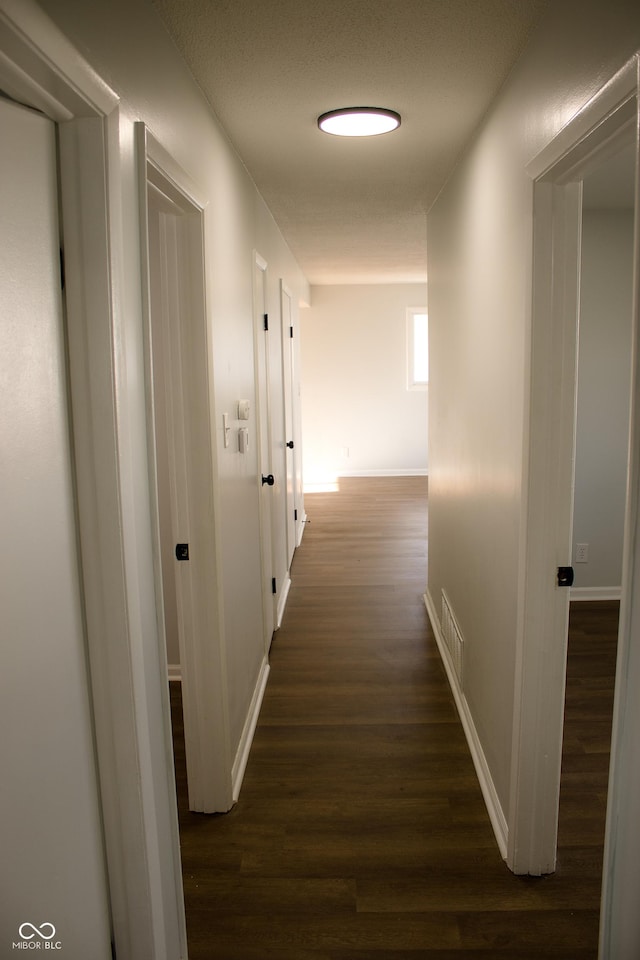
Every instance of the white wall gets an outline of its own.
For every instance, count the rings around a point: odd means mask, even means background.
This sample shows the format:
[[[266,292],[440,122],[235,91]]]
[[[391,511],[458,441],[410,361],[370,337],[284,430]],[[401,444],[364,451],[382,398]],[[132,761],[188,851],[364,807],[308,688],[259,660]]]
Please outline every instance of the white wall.
[[[124,245],[122,331],[129,373],[128,391],[123,408],[131,423],[137,508],[141,518],[148,517],[140,281],[138,262],[139,231],[133,141],[133,122],[141,119],[209,200],[205,215],[205,243],[207,298],[215,372],[213,412],[219,475],[215,478],[220,506],[220,553],[222,560],[224,627],[228,676],[231,748],[237,749],[264,654],[262,644],[256,419],[249,422],[252,438],[247,456],[237,453],[237,442],[225,450],[222,440],[222,412],[229,412],[233,421],[238,399],[249,398],[254,412],[252,253],[256,248],[269,264],[269,310],[279,316],[279,279],[283,276],[294,293],[294,307],[301,296],[308,300],[308,286],[272,218],[147,0],[96,0],[89,5],[82,0],[42,0],[44,9],[121,99],[120,164],[122,199],[122,236],[113,240]],[[150,619],[146,626],[151,643],[155,627],[151,595],[145,595]],[[138,561],[151,572],[147,530],[139,531],[147,552]],[[275,363],[274,404],[277,416],[278,367]],[[152,587],[148,571],[144,573],[147,591]]]
[[[576,589],[620,587],[621,581],[628,450],[632,296],[633,211],[586,210],[583,217],[580,307],[578,385],[573,552]],[[589,545],[588,563],[577,563],[577,543]]]
[[[304,477],[307,490],[333,482],[338,476],[427,472],[427,390],[407,390],[406,311],[408,307],[426,307],[426,285],[421,284],[313,286],[311,308],[301,314],[302,342],[302,392]]]
[[[487,117],[428,215],[428,248],[431,381],[429,421],[430,523],[428,593],[433,609],[440,611],[442,589],[446,590],[465,638],[465,695],[501,808],[507,814],[510,785],[523,483],[524,404],[527,381],[528,326],[531,300],[532,227],[532,185],[525,166],[640,46],[640,20],[635,3],[567,0],[551,5]]]

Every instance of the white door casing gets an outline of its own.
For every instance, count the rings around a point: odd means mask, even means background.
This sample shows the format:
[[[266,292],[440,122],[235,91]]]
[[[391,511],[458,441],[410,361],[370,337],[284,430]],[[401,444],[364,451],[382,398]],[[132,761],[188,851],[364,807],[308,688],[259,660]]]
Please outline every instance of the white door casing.
[[[256,478],[259,490],[263,612],[265,654],[269,651],[276,624],[276,607],[277,585],[273,590],[273,582],[276,578],[274,558],[274,515],[273,500],[280,482],[273,471],[270,389],[269,323],[267,308],[267,262],[255,252],[253,298],[254,320],[254,345],[258,443],[258,467],[261,474]]]
[[[284,452],[286,547],[286,568],[290,570],[296,545],[297,533],[296,527],[297,519],[296,480],[299,451],[296,447],[297,432],[295,422],[295,407],[293,394],[295,381],[294,332],[292,310],[292,295],[282,280],[280,285],[281,301],[282,370],[284,433],[285,448]]]
[[[111,957],[110,919],[87,668],[83,600],[77,548],[75,487],[67,398],[68,393],[61,286],[55,125],[40,114],[0,99],[0,222],[0,287],[2,300],[0,366],[3,399],[0,414],[0,512],[3,549],[0,561],[0,618],[4,655],[0,681],[3,789],[0,807],[4,826],[3,861],[4,887],[0,901],[0,952],[9,955],[13,942],[54,944],[70,958]]]
[[[525,453],[526,500],[523,517],[523,554],[511,791],[508,863],[516,873],[550,872],[555,867],[569,592],[555,583],[556,566],[570,564],[576,374],[581,179],[628,141],[638,142],[638,57],[632,58],[529,165],[528,172],[534,182],[534,263],[528,444]],[[637,529],[640,482],[640,423],[637,416],[640,391],[638,296],[638,200],[636,188],[636,247],[634,255],[633,360],[629,467],[622,592],[606,838],[600,940],[600,960],[634,960],[640,948],[640,927],[634,893],[640,883],[640,846],[637,841],[637,811],[640,805],[640,780],[637,775],[637,739],[640,726],[637,691],[640,680],[640,628],[636,599],[640,591],[640,540]]]
[[[121,171],[119,99],[33,0],[0,0],[0,88],[58,123],[60,158],[60,186],[66,271],[67,340],[78,521],[89,665],[114,945],[119,960],[170,960],[187,955],[175,790],[171,756],[168,695],[160,680],[158,650],[144,628],[148,616],[145,574],[141,568],[148,546],[136,472],[138,447],[133,445],[131,390],[135,381],[125,367],[127,315],[136,311],[124,310],[124,247],[119,229],[121,214],[119,187]]]
[[[147,362],[148,431],[151,497],[155,515],[155,574],[159,631],[164,636],[169,613],[175,618],[179,642],[189,802],[190,809],[199,812],[226,812],[233,804],[221,588],[218,581],[215,472],[211,418],[211,353],[208,344],[204,283],[203,201],[188,177],[140,122],[137,130],[141,208]]]

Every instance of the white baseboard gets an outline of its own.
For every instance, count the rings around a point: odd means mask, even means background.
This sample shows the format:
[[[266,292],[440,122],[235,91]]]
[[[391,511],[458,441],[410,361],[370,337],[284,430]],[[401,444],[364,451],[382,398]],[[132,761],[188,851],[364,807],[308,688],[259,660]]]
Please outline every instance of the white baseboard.
[[[428,590],[424,595],[424,601],[454,698],[470,751],[485,803],[501,855],[505,860],[507,856],[508,826],[506,818],[502,809],[469,707],[458,680],[450,655],[443,638],[438,617],[431,597]]]
[[[305,483],[304,488],[305,493],[333,492],[338,490],[339,483],[340,479],[358,478],[393,477],[405,477],[428,476],[428,472],[427,468],[417,467],[415,468],[380,470],[344,470],[330,479]]]
[[[428,476],[428,468],[416,467],[414,468],[390,469],[385,469],[342,471],[338,474],[338,478],[376,477],[397,477]]]
[[[182,678],[181,669],[181,664],[168,664],[168,677],[169,681],[176,681],[181,682]]]
[[[278,603],[276,625],[277,630],[281,625],[291,585],[291,580],[288,574],[283,585]]]
[[[577,601],[621,600],[621,586],[615,587],[570,587],[570,601]]]
[[[258,678],[232,769],[232,795],[233,803],[237,803],[260,711],[270,669],[266,658],[262,665]]]

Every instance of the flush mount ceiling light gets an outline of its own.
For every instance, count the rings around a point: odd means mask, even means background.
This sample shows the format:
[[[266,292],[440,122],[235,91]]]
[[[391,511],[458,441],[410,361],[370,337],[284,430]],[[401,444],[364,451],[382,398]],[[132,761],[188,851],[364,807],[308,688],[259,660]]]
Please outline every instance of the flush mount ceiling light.
[[[323,114],[318,119],[318,126],[322,131],[333,135],[347,137],[370,137],[390,132],[400,127],[401,117],[397,112],[384,108],[362,107],[352,107],[333,110]]]

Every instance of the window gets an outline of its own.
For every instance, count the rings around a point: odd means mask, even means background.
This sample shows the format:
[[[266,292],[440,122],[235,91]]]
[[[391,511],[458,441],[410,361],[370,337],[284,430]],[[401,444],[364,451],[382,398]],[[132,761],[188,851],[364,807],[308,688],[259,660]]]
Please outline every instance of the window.
[[[428,333],[428,316],[425,308],[407,308],[407,388],[411,390],[420,389],[427,389],[429,376]]]

